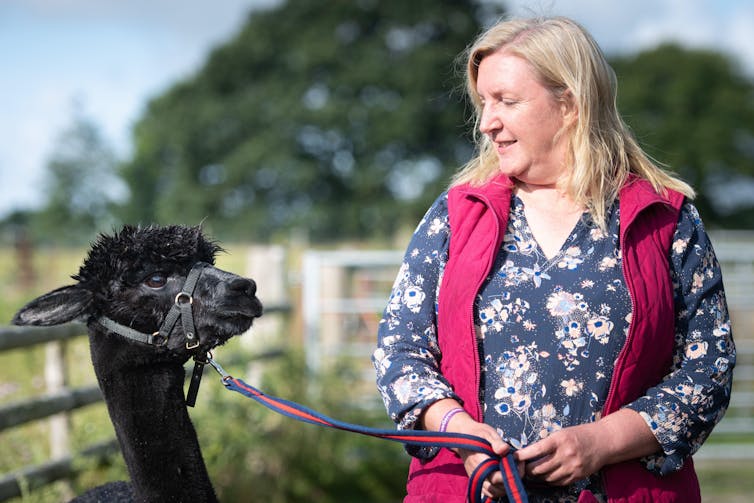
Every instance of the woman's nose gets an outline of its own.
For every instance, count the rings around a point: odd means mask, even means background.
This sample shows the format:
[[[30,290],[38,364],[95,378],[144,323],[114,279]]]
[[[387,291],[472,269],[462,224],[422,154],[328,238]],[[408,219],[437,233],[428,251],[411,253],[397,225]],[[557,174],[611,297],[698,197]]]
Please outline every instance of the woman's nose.
[[[480,132],[488,135],[493,132],[502,128],[502,121],[498,114],[495,113],[489,106],[485,106],[482,110],[479,125]]]

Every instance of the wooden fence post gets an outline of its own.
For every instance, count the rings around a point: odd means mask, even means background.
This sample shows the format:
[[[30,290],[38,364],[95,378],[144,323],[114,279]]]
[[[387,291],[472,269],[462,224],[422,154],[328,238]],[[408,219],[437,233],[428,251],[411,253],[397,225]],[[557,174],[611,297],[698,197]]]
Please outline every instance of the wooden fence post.
[[[258,288],[257,294],[265,306],[283,306],[289,298],[286,270],[287,253],[284,247],[276,245],[250,246],[246,249],[246,269],[245,274],[256,281]],[[260,319],[255,321],[250,335],[241,338],[241,343],[245,348],[252,349],[258,353],[271,350],[277,350],[290,343],[285,338],[284,328],[289,314],[271,312],[263,315]],[[265,361],[256,361],[249,364],[246,371],[246,377],[252,383],[259,383],[264,372]]]
[[[65,390],[68,384],[68,372],[66,359],[67,341],[51,341],[45,345],[45,382],[48,395]],[[70,416],[66,411],[49,417],[49,432],[50,454],[52,460],[61,459],[71,455]],[[61,489],[67,497],[73,497],[74,493],[68,481],[62,483]]]

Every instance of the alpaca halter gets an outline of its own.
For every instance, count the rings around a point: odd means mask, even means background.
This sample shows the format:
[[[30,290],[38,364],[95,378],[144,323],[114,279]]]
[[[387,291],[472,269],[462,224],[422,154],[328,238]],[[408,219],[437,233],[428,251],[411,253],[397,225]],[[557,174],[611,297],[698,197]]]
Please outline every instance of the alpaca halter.
[[[186,340],[186,349],[193,350],[199,346],[200,341],[195,331],[192,308],[193,302],[193,294],[200,276],[204,268],[211,265],[203,262],[197,262],[193,266],[186,279],[181,291],[176,295],[174,303],[158,331],[151,334],[141,332],[132,328],[118,323],[104,316],[99,318],[97,322],[107,329],[117,334],[134,341],[160,347],[165,346],[179,318],[181,320],[184,336]]]
[[[130,340],[160,347],[165,346],[179,319],[181,320],[184,336],[186,340],[185,346],[187,350],[192,351],[199,347],[200,341],[195,329],[192,310],[193,302],[193,295],[198,281],[205,267],[210,267],[209,263],[197,262],[192,267],[180,292],[176,295],[174,303],[164,320],[158,331],[151,334],[141,332],[130,327],[118,323],[104,316],[97,320],[103,327]],[[193,407],[195,405],[204,365],[208,362],[199,359],[198,355],[194,355],[195,363],[186,397],[186,404]]]

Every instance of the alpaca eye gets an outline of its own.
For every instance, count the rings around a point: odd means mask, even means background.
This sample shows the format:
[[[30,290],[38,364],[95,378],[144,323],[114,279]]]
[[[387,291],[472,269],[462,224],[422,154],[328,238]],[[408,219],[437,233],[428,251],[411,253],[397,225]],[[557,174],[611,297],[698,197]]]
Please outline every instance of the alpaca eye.
[[[154,273],[149,276],[144,280],[144,284],[150,288],[157,289],[164,287],[167,282],[167,276],[163,273]]]

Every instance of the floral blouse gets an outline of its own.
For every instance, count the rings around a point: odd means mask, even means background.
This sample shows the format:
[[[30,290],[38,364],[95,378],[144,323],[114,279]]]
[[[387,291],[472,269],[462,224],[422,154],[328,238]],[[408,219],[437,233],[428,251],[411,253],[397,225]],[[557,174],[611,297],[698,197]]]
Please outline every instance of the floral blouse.
[[[623,278],[621,252],[618,238],[620,213],[617,201],[609,211],[607,229],[603,232],[585,212],[557,254],[549,259],[542,253],[527,224],[522,201],[514,195],[503,245],[473,305],[482,374],[480,394],[485,422],[495,427],[506,441],[515,448],[526,446],[560,429],[597,419],[607,397],[615,360],[625,342],[633,307]],[[687,202],[681,210],[670,256],[677,319],[673,367],[663,381],[629,406],[646,420],[663,449],[663,454],[643,459],[648,469],[663,475],[678,469],[700,446],[727,409],[735,354],[719,265],[695,207]],[[414,428],[422,409],[441,398],[458,398],[439,370],[440,354],[436,339],[437,295],[447,257],[449,237],[447,194],[443,194],[431,207],[415,231],[380,324],[378,346],[373,356],[378,386],[390,416],[403,429]],[[529,495],[533,501],[576,500],[582,488],[601,496],[600,477],[593,476],[570,487]],[[432,456],[433,450],[409,449],[413,455]]]

